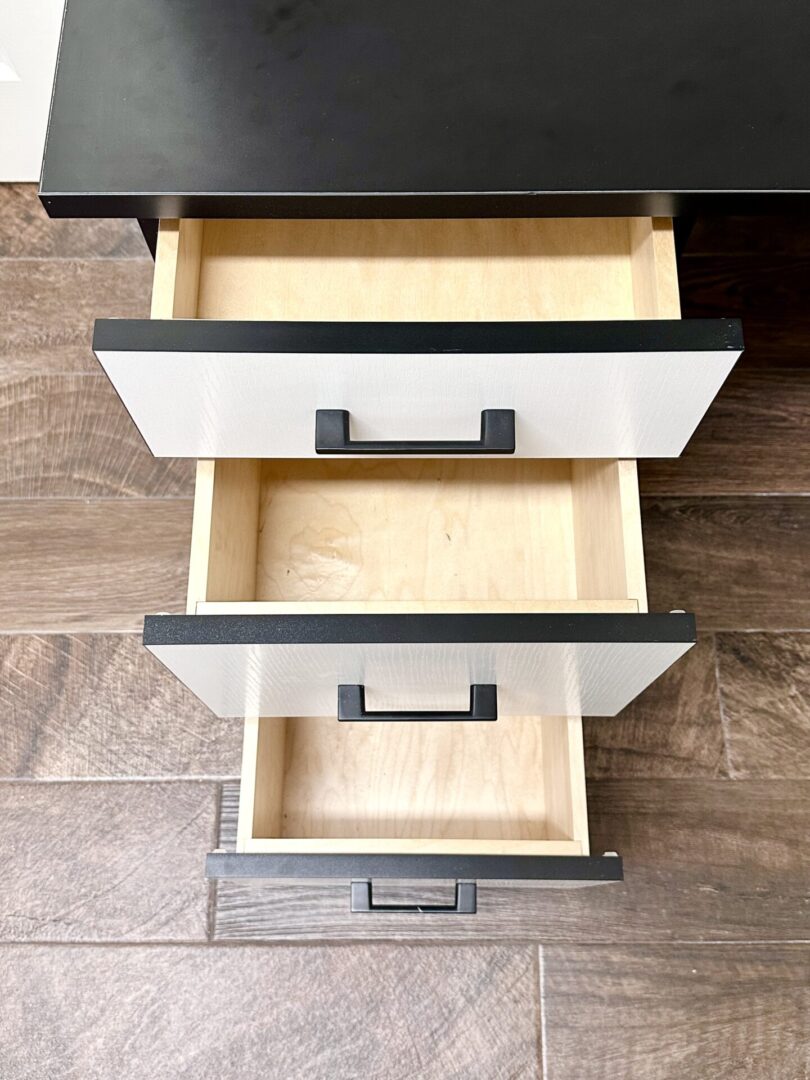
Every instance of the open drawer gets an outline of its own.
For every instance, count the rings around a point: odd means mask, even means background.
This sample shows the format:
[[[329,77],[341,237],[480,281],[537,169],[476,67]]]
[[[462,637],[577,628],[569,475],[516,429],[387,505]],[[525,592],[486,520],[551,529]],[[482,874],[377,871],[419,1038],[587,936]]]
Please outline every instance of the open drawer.
[[[237,851],[211,853],[206,868],[210,877],[344,883],[352,911],[473,913],[479,888],[519,884],[535,887],[596,884],[622,879],[620,858],[589,854],[581,712],[615,712],[694,641],[694,621],[684,614],[648,615],[646,603],[636,470],[634,461],[505,461],[205,461],[198,463],[187,615],[149,617],[144,636],[149,648],[218,713],[246,716]],[[353,683],[365,686],[371,710],[466,710],[473,682],[497,687],[497,720],[338,720],[338,686]],[[383,901],[382,881],[408,885],[393,907]],[[501,622],[503,641],[487,640],[480,626]]]
[[[448,712],[457,717],[470,708],[471,686],[495,687],[486,715],[495,716],[616,714],[695,641],[694,619],[685,613],[647,614],[637,481],[634,461],[482,461],[219,461],[198,463],[187,615],[148,616],[143,639],[150,650],[219,716],[339,716],[339,688],[356,696],[348,715],[357,718],[364,687],[370,722],[377,713]]]
[[[377,910],[372,883],[395,880],[417,886],[403,907],[382,906],[379,910],[438,910],[429,905],[440,899],[439,911],[474,914],[477,885],[576,886],[621,880],[623,867],[617,855],[589,856],[581,719],[574,717],[512,717],[491,725],[412,723],[338,726],[332,718],[254,719],[246,720],[236,852],[213,852],[207,859],[209,877],[345,882],[354,912]],[[426,898],[425,884],[439,880],[455,882],[455,898]]]
[[[670,224],[647,219],[478,221],[189,221],[161,223],[151,320],[99,320],[93,349],[154,455],[206,458],[306,458],[320,454],[369,456],[503,454],[533,458],[669,457],[680,453],[742,350],[741,328],[736,320],[680,320]]]
[[[380,881],[455,882],[456,893],[435,910],[472,913],[477,884],[590,884],[621,879],[619,858],[589,855],[581,714],[614,715],[695,641],[694,620],[683,612],[648,614],[635,460],[564,452],[564,437],[548,455],[430,456],[310,457],[265,456],[266,441],[253,454],[198,461],[187,612],[148,617],[143,640],[153,653],[218,714],[246,717],[237,850],[213,852],[208,861],[209,876],[345,882],[355,911],[377,910]],[[153,305],[155,319],[230,320],[229,333],[238,320],[397,322],[557,321],[610,320],[678,319],[677,291],[670,223],[615,219],[607,221],[409,222],[188,222],[161,228]],[[184,395],[187,366],[165,396],[177,405],[179,427],[200,424],[197,390]],[[232,356],[201,392],[215,431],[218,402],[240,361]],[[566,387],[555,409],[578,408],[592,425],[606,397],[586,383],[573,407]],[[515,410],[517,441],[528,423],[520,404],[496,398],[480,407]],[[310,405],[355,413],[353,400],[329,397]],[[430,910],[429,889],[419,888],[405,910]],[[404,413],[386,435],[405,438]],[[264,427],[284,428],[283,411]],[[650,412],[641,426],[655,438]],[[658,370],[648,357],[645,379]],[[447,409],[456,387],[443,391]],[[381,434],[352,429],[355,438]],[[288,355],[291,378],[301,373]]]

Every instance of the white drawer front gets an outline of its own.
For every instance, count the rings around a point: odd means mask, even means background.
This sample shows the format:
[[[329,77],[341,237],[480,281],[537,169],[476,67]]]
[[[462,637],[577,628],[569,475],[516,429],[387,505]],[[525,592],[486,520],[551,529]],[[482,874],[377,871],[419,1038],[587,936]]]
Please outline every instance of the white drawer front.
[[[304,616],[154,616],[146,619],[145,645],[218,716],[326,716],[336,714],[339,684],[364,685],[369,710],[467,710],[472,684],[496,684],[498,715],[615,715],[694,644],[694,619],[685,614],[641,615],[596,615],[334,616],[327,620]]]
[[[515,456],[533,458],[671,457],[679,455],[741,352],[740,326],[732,320],[473,324],[224,323],[199,320],[110,320],[98,322],[93,348],[153,454],[160,456],[231,458],[314,458],[316,411],[345,410],[350,416],[351,441],[424,443],[479,440],[484,410],[515,410]],[[378,455],[402,456],[400,448],[379,447]],[[436,456],[457,456],[438,447]],[[419,456],[434,456],[422,446]]]

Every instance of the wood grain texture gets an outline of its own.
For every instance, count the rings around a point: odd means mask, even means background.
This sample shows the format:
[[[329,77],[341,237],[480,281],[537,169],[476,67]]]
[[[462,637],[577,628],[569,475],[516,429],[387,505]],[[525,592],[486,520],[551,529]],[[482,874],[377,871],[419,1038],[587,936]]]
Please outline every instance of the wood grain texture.
[[[570,466],[568,461],[487,461],[343,462],[265,462],[263,468],[256,598],[270,600],[421,598],[428,599],[560,599],[577,596]]]
[[[341,841],[347,851],[366,849],[379,839],[388,840],[378,850],[460,851],[454,844],[465,840],[464,850],[534,854],[547,848],[534,842],[553,841],[548,853],[581,854],[588,838],[575,831],[572,788],[583,785],[581,755],[572,754],[569,743],[581,742],[581,720],[563,717],[509,717],[492,724],[438,723],[338,724],[333,717],[296,717],[286,722],[286,737],[278,731],[283,722],[274,717],[245,722],[245,741],[252,740],[263,750],[246,756],[242,787],[243,812],[254,822],[249,850],[312,850],[319,841],[323,851],[338,850]],[[558,778],[556,786],[546,792],[546,776]],[[576,841],[563,850],[558,841]],[[275,761],[282,754],[283,770]]]
[[[485,600],[385,600],[285,601],[197,602],[188,614],[209,615],[270,615],[275,616],[287,614],[310,615],[336,614],[345,615],[380,614],[515,614],[519,613],[610,614],[638,614],[639,602],[635,600]]]
[[[691,947],[543,947],[541,961],[545,1045],[544,1050],[545,1076],[550,1080],[707,1080],[802,1080],[810,1074],[810,946],[735,946],[706,949]]]
[[[202,873],[203,860],[214,833],[216,818],[216,784],[185,781],[174,783],[0,783],[0,804],[7,842],[4,851],[5,871],[0,882],[0,941],[135,941],[205,940],[208,892]]]
[[[259,531],[261,461],[255,460],[213,461],[201,460],[196,463],[194,506],[187,600],[187,612],[193,614],[198,601],[241,600],[254,600],[256,596],[257,554]]]
[[[90,347],[94,318],[99,317],[148,317],[152,267],[151,261],[136,259],[112,260],[0,259],[0,363],[5,376],[87,372],[98,375],[99,367]]]
[[[625,596],[636,599],[642,612],[648,611],[636,462],[632,460],[585,461],[573,460],[570,465],[577,589],[578,597],[610,601]]]
[[[136,221],[115,219],[49,219],[39,200],[36,184],[24,183],[0,184],[0,258],[41,258],[45,259],[74,258],[132,258],[149,259],[149,252]]]
[[[673,222],[668,218],[636,218],[628,219],[628,232],[630,241],[632,282],[633,286],[635,317],[639,319],[650,318],[666,318],[677,319],[681,317],[678,279],[674,245]]]
[[[139,635],[96,634],[39,636],[27,634],[0,636],[0,778],[82,778],[238,775],[242,729],[240,722],[218,721],[144,650]]]
[[[252,718],[245,719],[242,726],[244,730],[240,779],[237,788],[238,813],[237,850],[246,852],[256,837],[282,836],[283,826],[284,781],[285,773],[285,748],[288,723],[286,718]],[[221,798],[225,802],[224,790]]]
[[[171,219],[159,222],[150,315],[152,319],[193,318],[197,311],[200,271],[201,248],[205,223],[200,220],[183,220]]]
[[[733,370],[681,456],[673,460],[646,460],[639,463],[639,482],[644,494],[714,495],[719,494],[810,494],[810,369],[780,368],[768,365],[760,367],[739,366]]]
[[[191,509],[190,500],[120,499],[89,501],[47,499],[38,501],[10,500],[0,504],[0,628],[4,632],[37,631],[66,632],[87,630],[134,631],[142,628],[144,611],[184,610]]]
[[[740,317],[743,321],[745,350],[739,362],[739,366],[748,367],[769,364],[786,367],[807,367],[810,359],[807,343],[810,333],[810,306],[806,303],[810,290],[810,254],[764,254],[684,257],[678,265],[684,318],[716,317]]]
[[[191,496],[193,492],[193,462],[153,458],[104,375],[41,375],[0,379],[0,440],[5,450],[0,462],[0,498],[151,496]]]
[[[567,461],[423,461],[262,462],[256,584],[256,600],[377,600],[381,599],[474,600],[590,599],[637,600],[644,578],[642,553],[637,542],[638,517],[635,473],[631,466],[618,468],[611,462],[589,462],[586,472],[600,476],[598,484],[583,484],[585,470]],[[575,542],[576,530],[610,529],[611,544],[595,551]],[[222,543],[219,558],[233,561],[234,554]],[[228,505],[227,474],[220,489],[223,505]],[[217,468],[225,475],[237,465],[219,462]]]
[[[671,221],[663,219],[492,218],[488,219],[376,220],[211,220],[205,222],[198,281],[197,317],[309,320],[509,320],[671,317],[675,263]],[[640,289],[639,283],[654,278],[656,288]]]
[[[530,947],[472,945],[468,948],[278,948],[110,947],[98,949],[59,947],[0,948],[0,969],[6,1000],[0,1038],[4,1080],[75,1075],[87,1080],[117,1080],[122,1076],[221,1080],[235,1076],[271,1080],[415,1080],[538,1080],[541,1075],[536,960]]]
[[[718,670],[730,769],[732,777],[810,778],[810,634],[719,634],[717,638]]]
[[[709,635],[699,637],[697,645],[650,686],[617,716],[608,721],[598,718],[587,718],[584,722],[586,774],[592,778],[669,777],[719,776],[725,773],[723,733],[715,674],[714,639]]]
[[[730,497],[666,498],[642,498],[642,517],[650,610],[656,611],[680,608],[695,612],[699,629],[810,629],[810,560],[807,555],[810,532],[810,499],[795,497],[750,498]]]
[[[448,940],[507,938],[567,943],[810,942],[810,916],[805,899],[810,889],[810,871],[804,849],[810,814],[810,781],[647,780],[591,781],[588,790],[592,854],[615,850],[623,856],[625,882],[596,889],[539,890],[478,887],[478,914],[426,922],[421,926],[409,916],[382,915],[363,921],[351,915],[346,887],[326,885],[284,885],[231,881],[217,882],[215,937],[222,940],[415,940],[433,937]],[[401,889],[414,900],[414,885]]]

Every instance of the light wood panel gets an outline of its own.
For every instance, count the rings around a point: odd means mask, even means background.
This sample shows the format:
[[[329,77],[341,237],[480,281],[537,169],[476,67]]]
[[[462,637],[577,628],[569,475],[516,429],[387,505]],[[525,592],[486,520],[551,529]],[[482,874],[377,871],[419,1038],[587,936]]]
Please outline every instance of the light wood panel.
[[[203,221],[195,219],[161,220],[158,234],[150,316],[154,319],[191,318],[197,315],[199,282],[204,225]]]
[[[241,777],[241,789],[246,794],[240,802],[237,835],[237,850],[248,851],[254,836],[281,835],[282,828],[286,727],[286,718],[254,718],[245,719]]]
[[[589,842],[583,742],[583,719],[572,717],[543,717],[542,724],[544,754],[542,761],[546,824],[549,836],[557,838],[571,837],[579,839],[581,854],[588,855],[590,851]]]
[[[408,462],[263,462],[261,509],[256,595],[259,600],[416,599],[501,599],[564,598],[577,596],[569,462],[484,462],[412,461]]]
[[[667,218],[633,218],[628,220],[630,243],[634,310],[636,318],[680,318],[680,303],[672,221]]]
[[[392,602],[404,610],[432,610],[422,605],[452,600],[462,611],[487,600],[535,610],[645,610],[646,602],[637,486],[634,462],[501,461],[422,461],[280,462],[223,461],[198,463],[188,611],[192,614],[205,601],[309,604],[340,601],[349,610],[368,610]],[[274,607],[247,609],[238,603],[228,610],[271,613]]]
[[[543,599],[536,600],[386,600],[310,601],[198,602],[192,615],[315,615],[405,614],[410,613],[439,614],[558,613],[602,614],[607,613],[638,613],[638,602],[630,599],[622,601],[573,599],[560,601]]]
[[[187,601],[187,612],[193,614],[198,600],[240,600],[253,599],[256,591],[257,551],[259,524],[260,461],[238,459],[218,462],[202,460],[197,465]]]
[[[587,851],[587,821],[574,806],[577,768],[585,788],[581,760],[581,723],[579,719],[522,717],[499,721],[497,725],[468,725],[456,723],[338,724],[333,717],[297,717],[287,721],[269,718],[245,721],[245,747],[239,808],[238,850],[260,852],[366,852],[516,854],[580,854]]]
[[[635,460],[592,461],[576,460],[571,462],[572,498],[576,562],[577,588],[580,596],[597,599],[608,599],[625,595],[635,598],[641,611],[647,611],[645,574],[639,498]]]
[[[588,219],[500,219],[386,220],[225,220],[162,222],[157,256],[156,289],[161,297],[152,317],[249,318],[303,320],[515,320],[679,317],[674,247],[670,219],[626,218]],[[175,273],[184,280],[157,289],[157,280],[170,283]],[[173,309],[175,294],[183,299],[182,310]],[[197,308],[194,313],[183,306],[190,298]]]

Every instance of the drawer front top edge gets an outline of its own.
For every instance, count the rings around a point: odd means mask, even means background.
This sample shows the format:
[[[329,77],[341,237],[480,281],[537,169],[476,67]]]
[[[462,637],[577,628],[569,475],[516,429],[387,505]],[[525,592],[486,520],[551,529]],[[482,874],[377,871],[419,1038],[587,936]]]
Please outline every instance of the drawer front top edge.
[[[672,319],[469,322],[374,322],[352,321],[341,322],[191,319],[100,319],[95,322],[93,345],[94,352],[187,351],[239,353],[360,353],[383,354],[438,353],[548,353],[668,351],[710,352],[743,350],[742,321],[734,318],[706,319]]]
[[[205,458],[308,458],[320,453],[387,456],[507,452],[525,458],[614,458],[671,457],[679,455],[743,349],[738,320],[641,320],[588,322],[248,322],[199,319],[105,320],[97,322],[93,349],[153,455]],[[510,436],[503,444],[486,439],[484,420],[509,411],[511,417]],[[318,420],[328,415],[343,418],[338,447],[318,436]]]
[[[655,613],[517,613],[511,614],[496,613],[470,614],[334,614],[312,615],[146,615],[143,640],[146,647],[182,645],[453,644],[510,643],[693,643],[697,640],[694,614],[683,612]]]
[[[157,616],[146,619],[144,642],[153,654],[218,716],[337,716],[339,685],[364,685],[375,697],[372,707],[390,710],[459,710],[458,693],[467,699],[472,684],[497,686],[499,716],[615,715],[695,643],[694,617],[678,613],[670,615],[474,615],[242,616]]]
[[[502,882],[519,882],[544,881],[558,886],[623,881],[623,863],[619,855],[571,856],[383,854],[283,854],[212,852],[206,858],[206,876],[211,879],[240,878],[299,880],[405,879],[411,881],[447,879]]]

